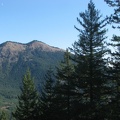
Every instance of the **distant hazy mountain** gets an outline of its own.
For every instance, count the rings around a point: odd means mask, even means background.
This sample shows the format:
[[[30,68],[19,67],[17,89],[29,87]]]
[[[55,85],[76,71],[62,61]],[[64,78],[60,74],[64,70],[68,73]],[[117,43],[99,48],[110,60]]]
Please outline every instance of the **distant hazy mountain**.
[[[49,67],[54,67],[59,64],[59,63],[63,58],[64,50],[54,47],[48,45],[42,42],[35,40],[26,44],[19,43],[10,41],[0,44],[0,96],[2,96],[2,98],[9,99],[14,99],[19,92],[19,88],[21,84],[21,80],[27,69],[30,68],[32,75],[34,78],[36,85],[37,83],[38,88],[39,86],[42,82],[44,79],[44,75]]]

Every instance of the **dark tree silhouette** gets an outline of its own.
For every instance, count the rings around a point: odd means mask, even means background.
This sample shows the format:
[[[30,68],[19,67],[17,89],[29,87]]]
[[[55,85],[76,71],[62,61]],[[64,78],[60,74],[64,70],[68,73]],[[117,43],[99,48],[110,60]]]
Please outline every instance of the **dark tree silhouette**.
[[[45,76],[45,82],[42,88],[41,94],[40,95],[40,99],[41,113],[42,113],[41,115],[41,119],[44,120],[56,120],[57,118],[56,119],[56,114],[55,114],[57,109],[59,108],[56,109],[55,98],[54,88],[55,84],[55,79],[53,71],[50,67],[49,70],[47,72]]]
[[[105,93],[102,92],[105,91],[106,77],[106,69],[107,65],[106,64],[107,60],[105,60],[104,56],[106,55],[108,50],[107,49],[105,43],[105,39],[107,38],[105,35],[107,31],[104,27],[108,24],[106,22],[107,18],[106,18],[102,20],[102,15],[100,15],[100,13],[95,7],[94,3],[90,0],[90,2],[88,5],[88,9],[78,15],[81,17],[76,19],[80,25],[81,30],[79,28],[75,26],[75,27],[79,33],[79,40],[74,42],[73,47],[72,49],[71,47],[71,52],[73,52],[75,56],[73,59],[75,61],[76,65],[75,69],[76,81],[76,88],[78,88],[79,97],[78,102],[79,103],[76,107],[76,114],[79,110],[79,114],[77,119],[86,119],[84,120],[91,119],[103,119],[102,108],[105,101]]]
[[[62,103],[61,107],[62,105],[62,111],[65,111],[63,112],[64,116],[63,114],[65,120],[71,120],[73,116],[72,117],[73,111],[73,104],[75,93],[74,79],[73,75],[74,77],[74,67],[72,63],[71,62],[70,58],[70,54],[67,49],[64,56],[64,60],[61,63],[59,68],[57,70],[57,79],[59,82],[59,89],[57,89],[60,94],[62,95],[61,99]]]

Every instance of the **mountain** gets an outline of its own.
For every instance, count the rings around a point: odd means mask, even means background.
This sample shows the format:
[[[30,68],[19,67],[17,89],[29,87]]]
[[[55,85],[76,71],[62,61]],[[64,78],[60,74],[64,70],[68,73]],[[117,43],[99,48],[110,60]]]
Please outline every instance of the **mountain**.
[[[16,99],[20,89],[21,83],[22,78],[28,68],[29,68],[31,72],[37,87],[39,88],[43,82],[44,80],[44,76],[46,72],[46,71],[49,67],[53,67],[53,69],[56,67],[63,58],[64,50],[59,48],[50,46],[42,42],[35,40],[26,44],[19,43],[10,41],[0,44],[0,99],[0,106],[2,102],[8,100],[6,101],[12,100],[12,101]]]

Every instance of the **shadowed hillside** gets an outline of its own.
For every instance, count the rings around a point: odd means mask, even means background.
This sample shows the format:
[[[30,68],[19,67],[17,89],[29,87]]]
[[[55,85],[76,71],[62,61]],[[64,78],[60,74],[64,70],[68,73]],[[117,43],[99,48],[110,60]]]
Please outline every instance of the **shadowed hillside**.
[[[19,92],[19,88],[21,85],[21,80],[26,70],[26,69],[30,68],[32,75],[33,77],[34,75],[35,84],[36,82],[37,87],[40,87],[40,85],[44,80],[44,75],[49,67],[53,67],[53,68],[58,65],[58,63],[62,60],[64,52],[64,50],[54,47],[48,45],[42,42],[35,40],[26,44],[25,44],[14,42],[9,41],[2,44],[0,44],[0,95],[2,99],[0,100],[11,100],[15,99]]]

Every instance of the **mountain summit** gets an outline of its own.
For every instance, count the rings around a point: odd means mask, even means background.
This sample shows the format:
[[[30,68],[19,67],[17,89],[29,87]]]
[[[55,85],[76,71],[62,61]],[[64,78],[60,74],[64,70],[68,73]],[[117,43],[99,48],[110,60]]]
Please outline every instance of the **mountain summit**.
[[[4,59],[4,58],[8,58],[11,62],[13,62],[17,61],[20,53],[23,53],[29,51],[29,52],[36,51],[36,50],[42,52],[55,52],[53,53],[57,52],[61,52],[65,51],[59,48],[50,46],[40,41],[34,40],[30,42],[25,44],[16,42],[8,41],[4,43],[0,44],[0,62],[5,60]]]
[[[29,68],[31,72],[37,86],[38,88],[44,80],[44,76],[49,67],[52,67],[55,71],[54,67],[55,68],[63,58],[64,50],[63,50],[59,48],[50,46],[42,42],[35,40],[25,44],[16,42],[8,41],[4,43],[0,44],[0,90],[0,95],[2,95],[2,97],[6,99],[11,99],[9,98],[15,99],[18,94],[19,88],[21,84],[22,78],[28,68]]]
[[[17,51],[15,52],[23,51],[27,49],[39,49],[43,51],[50,51],[54,52],[59,51],[64,51],[62,49],[55,47],[50,46],[45,43],[44,43],[40,41],[34,40],[30,42],[25,44],[16,42],[8,41],[1,44],[0,45],[0,49],[2,49],[6,51],[7,50],[14,51],[12,52]]]

